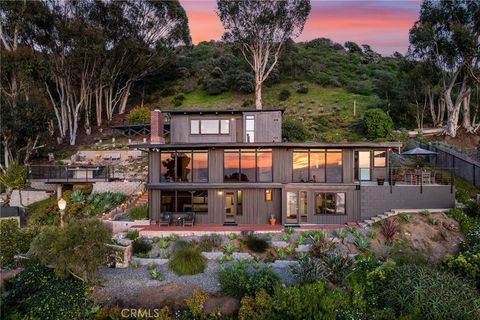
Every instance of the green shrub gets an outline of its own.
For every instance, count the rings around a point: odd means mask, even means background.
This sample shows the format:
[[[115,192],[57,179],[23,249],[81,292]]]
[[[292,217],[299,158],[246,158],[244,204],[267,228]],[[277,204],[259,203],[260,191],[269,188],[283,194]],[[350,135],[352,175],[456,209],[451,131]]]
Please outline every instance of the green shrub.
[[[178,275],[191,275],[201,273],[203,272],[206,266],[206,260],[201,253],[197,250],[193,248],[189,247],[185,247],[175,251],[169,263],[169,267]]]
[[[197,247],[199,251],[204,252],[210,252],[214,250],[212,249],[218,248],[220,247],[223,241],[221,236],[217,234],[212,234],[210,235],[204,235],[200,237],[198,247]]]
[[[383,110],[376,108],[372,109],[368,109],[363,115],[363,121],[365,130],[368,137],[373,138],[382,138],[387,136],[392,130],[393,126],[393,121]]]
[[[165,278],[161,271],[155,268],[149,270],[149,273],[152,279],[159,281],[163,281]]]
[[[469,193],[464,191],[457,191],[455,195],[457,201],[463,204],[467,204],[471,199],[471,198]]]
[[[291,95],[290,91],[286,89],[282,89],[284,90],[281,90],[278,96],[278,100],[280,101],[284,101],[288,99]]]
[[[458,209],[450,209],[447,211],[447,215],[451,217],[457,221],[460,225],[460,227],[463,233],[466,234],[480,226],[480,219],[476,219],[465,214],[462,210]]]
[[[328,237],[326,233],[322,231],[316,233],[309,236],[310,247],[309,252],[313,257],[318,258],[322,258],[328,254],[330,252],[335,249],[335,242],[334,242],[330,239]]]
[[[290,269],[292,273],[296,279],[300,284],[307,283],[311,283],[315,282],[319,280],[324,280],[326,277],[325,270],[321,261],[321,260],[307,255],[298,259],[299,265],[297,266],[291,266]]]
[[[54,265],[56,273],[62,277],[66,277],[73,274],[82,279],[86,282],[91,283],[96,280],[96,273],[99,266],[104,264],[106,260],[108,252],[107,248],[105,244],[110,242],[111,238],[111,231],[104,226],[98,219],[84,219],[67,223],[64,228],[49,226],[43,228],[40,234],[35,237],[31,244],[30,251],[32,255],[44,263],[50,265]]]
[[[14,256],[21,253],[25,253],[29,250],[30,244],[33,239],[36,235],[36,230],[33,228],[25,228],[21,229],[19,228],[17,220],[11,219],[2,219],[0,222],[0,267],[2,268],[14,265]]]
[[[251,251],[259,253],[265,252],[268,248],[269,246],[268,242],[264,239],[258,236],[256,236],[252,234],[253,235],[247,235],[243,240],[244,243]]]
[[[480,218],[480,201],[476,201],[472,200],[467,202],[465,207],[464,209],[464,213],[469,216],[475,218]]]
[[[229,242],[225,244],[223,248],[225,253],[229,255],[230,255],[234,252],[235,248],[235,246],[231,243]]]
[[[127,116],[127,122],[130,124],[145,124],[150,123],[150,109],[147,107],[133,107],[135,108],[131,109]]]
[[[222,267],[219,273],[218,278],[223,291],[231,296],[240,298],[246,295],[252,296],[262,289],[266,290],[268,293],[272,293],[275,286],[280,284],[280,277],[269,267],[265,267],[258,270],[254,270],[250,271],[247,263],[241,262],[235,262],[230,266]]]
[[[152,248],[152,244],[146,240],[142,238],[136,238],[132,243],[133,254],[135,255],[142,254],[148,254]]]
[[[406,265],[397,267],[387,274],[384,282],[378,285],[378,296],[380,307],[392,308],[397,314],[397,316],[409,314],[416,314],[417,318],[428,319],[473,319],[478,318],[480,307],[480,300],[477,292],[463,280],[452,274],[431,270],[425,267],[413,265]]]
[[[143,205],[138,205],[133,207],[129,209],[128,214],[131,219],[136,220],[143,220],[147,218],[148,214],[148,204],[141,204]]]
[[[181,94],[179,94],[175,96],[172,100],[172,104],[177,107],[182,105],[184,100],[185,100],[185,95]]]
[[[309,90],[309,88],[303,84],[300,84],[297,90],[297,93],[303,94],[307,94]]]
[[[285,118],[282,123],[282,135],[285,140],[292,142],[304,142],[310,138],[309,132],[303,121],[298,120],[290,118]]]
[[[28,180],[27,182],[28,174],[28,170],[26,166],[19,164],[15,162],[11,162],[9,166],[4,172],[0,174],[0,185],[6,188],[15,189],[25,189],[28,185]]]
[[[82,319],[86,318],[87,306],[87,289],[78,279],[61,279],[55,276],[53,270],[43,266],[36,266],[25,269],[11,280],[12,289],[6,299],[5,304],[2,304],[3,311],[11,314],[15,319],[14,313],[22,319],[42,319],[47,320],[70,319]],[[5,318],[10,318],[5,312],[4,314]]]
[[[139,236],[139,231],[137,229],[133,229],[135,230],[128,231],[125,236],[126,238],[130,240],[134,240],[138,238]]]
[[[467,252],[468,253],[460,253],[458,256],[446,255],[443,260],[441,266],[443,270],[449,271],[462,277],[476,284],[476,288],[480,290],[480,253],[475,254]]]
[[[480,253],[480,226],[476,227],[478,228],[473,229],[465,235],[465,237],[461,244],[461,248],[463,252],[478,253]]]

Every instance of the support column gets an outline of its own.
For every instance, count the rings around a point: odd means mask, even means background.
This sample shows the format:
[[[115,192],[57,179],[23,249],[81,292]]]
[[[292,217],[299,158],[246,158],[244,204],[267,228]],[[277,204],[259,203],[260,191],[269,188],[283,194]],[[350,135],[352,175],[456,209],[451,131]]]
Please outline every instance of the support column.
[[[63,198],[62,197],[63,191],[63,187],[62,184],[57,184],[57,189],[56,193],[57,195],[57,199]]]

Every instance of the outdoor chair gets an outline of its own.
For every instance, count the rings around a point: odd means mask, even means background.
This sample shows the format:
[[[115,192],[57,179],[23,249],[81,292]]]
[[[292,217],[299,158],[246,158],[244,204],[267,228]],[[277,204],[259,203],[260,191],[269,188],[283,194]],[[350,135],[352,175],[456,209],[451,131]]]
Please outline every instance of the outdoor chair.
[[[183,220],[183,226],[191,226],[193,227],[195,219],[195,216],[193,212],[189,212]]]
[[[161,226],[163,225],[168,226],[171,224],[172,219],[172,215],[169,213],[164,213],[160,218],[158,221],[158,225]]]

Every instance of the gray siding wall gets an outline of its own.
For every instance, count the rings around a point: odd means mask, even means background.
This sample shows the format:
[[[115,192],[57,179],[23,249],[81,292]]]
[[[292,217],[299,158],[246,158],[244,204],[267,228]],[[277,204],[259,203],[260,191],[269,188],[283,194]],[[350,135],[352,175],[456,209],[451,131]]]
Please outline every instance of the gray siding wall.
[[[160,179],[160,164],[161,166],[160,159],[160,154],[161,153],[153,151],[149,152],[149,163],[148,182],[151,183],[158,183]]]
[[[366,186],[362,185],[360,192],[361,198],[360,202],[361,208],[361,217],[362,219],[374,216],[393,209],[430,209],[453,208],[455,204],[455,189],[452,194],[450,186],[440,185],[423,185],[423,193],[420,193],[420,186],[392,186],[392,192],[390,192],[390,186]]]
[[[250,112],[252,113],[244,112],[244,124],[246,115],[251,115],[255,116],[255,142],[282,142],[282,115],[280,111],[267,111],[263,112]]]
[[[272,150],[273,168],[273,178],[274,182],[285,183],[291,182],[292,178],[292,149],[279,148],[275,148]]]
[[[210,149],[209,152],[208,166],[209,172],[209,183],[223,183],[224,175],[223,176],[224,156],[224,150],[222,149]]]
[[[307,224],[342,224],[353,221],[357,221],[360,215],[360,197],[359,190],[354,186],[331,185],[333,186],[306,184],[308,185],[296,184],[290,184],[283,189],[282,198],[282,221],[286,221],[287,200],[286,193],[289,192],[307,191],[307,212],[308,210]],[[346,197],[345,202],[345,215],[315,215],[315,192],[344,192]]]

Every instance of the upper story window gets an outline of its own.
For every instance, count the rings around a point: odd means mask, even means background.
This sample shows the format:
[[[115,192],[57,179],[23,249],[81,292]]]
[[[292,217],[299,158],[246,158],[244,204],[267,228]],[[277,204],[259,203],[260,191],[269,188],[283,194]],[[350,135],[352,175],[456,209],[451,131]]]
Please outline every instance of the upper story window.
[[[386,151],[374,151],[374,167],[386,167],[386,163],[387,153]]]
[[[190,119],[190,134],[194,135],[201,134],[230,134],[230,119]]]
[[[224,150],[224,182],[272,182],[273,178],[272,163],[272,149],[242,149],[244,150],[235,149],[233,150]]]
[[[370,149],[365,151],[355,151],[354,157],[355,173],[355,180],[366,181],[370,181],[371,179],[371,153]]]
[[[334,183],[343,181],[342,150],[330,149],[298,149],[293,151],[292,166],[292,182],[327,182]]]
[[[208,151],[204,150],[179,150],[177,151],[162,151],[160,154],[160,182],[208,182]]]
[[[245,142],[250,143],[248,142],[252,143],[255,142],[255,116],[253,115],[247,115],[245,118]]]

